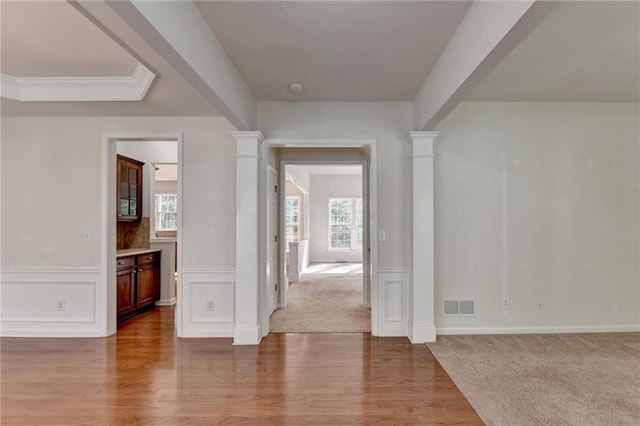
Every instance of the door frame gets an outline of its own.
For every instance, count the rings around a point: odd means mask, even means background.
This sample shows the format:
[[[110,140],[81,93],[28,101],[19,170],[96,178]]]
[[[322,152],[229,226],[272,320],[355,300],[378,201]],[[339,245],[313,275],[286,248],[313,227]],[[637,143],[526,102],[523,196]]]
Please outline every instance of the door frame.
[[[286,183],[284,167],[289,164],[362,164],[363,200],[366,204],[366,213],[370,219],[365,221],[368,228],[365,232],[365,247],[363,247],[363,299],[370,302],[371,314],[371,335],[378,336],[378,321],[379,305],[377,276],[378,262],[378,219],[377,208],[378,202],[377,195],[378,191],[377,162],[377,139],[370,138],[364,139],[294,139],[266,138],[261,145],[260,166],[259,174],[263,183],[260,193],[267,195],[267,177],[269,150],[276,148],[314,148],[318,149],[345,148],[363,148],[368,149],[368,160],[279,160],[278,171],[279,188],[284,188]],[[266,285],[266,239],[266,210],[267,206],[266,199],[262,198],[259,203],[259,214],[260,222],[265,226],[261,226],[260,249],[261,271],[260,288],[264,289]],[[278,304],[280,308],[286,306],[286,296],[283,290],[286,279],[286,271],[283,267],[286,250],[284,242],[287,238],[279,238],[278,245],[278,265],[279,269],[278,278],[279,285],[278,294]],[[269,334],[269,321],[266,292],[259,292],[262,329],[263,337]],[[284,189],[278,191],[278,235],[284,235]]]
[[[96,319],[102,323],[103,336],[108,336],[117,332],[117,297],[116,274],[116,243],[117,223],[115,214],[116,210],[116,166],[117,142],[171,141],[177,143],[177,164],[178,184],[177,193],[178,197],[177,210],[177,267],[178,277],[176,303],[175,330],[179,337],[182,333],[182,304],[183,300],[181,296],[182,246],[182,226],[183,210],[182,206],[183,182],[183,133],[103,133],[102,138],[102,216],[101,220],[102,242],[101,253],[103,290],[96,292],[98,299],[103,302],[97,304],[99,310],[96,314]]]
[[[278,177],[278,172],[276,168],[269,164],[267,172],[267,221],[265,222],[267,226],[266,230],[267,234],[266,263],[269,267],[270,255],[275,256],[275,268],[269,268],[270,274],[272,278],[272,283],[269,283],[269,276],[266,277],[265,290],[266,291],[267,303],[266,307],[268,317],[279,307],[278,295],[283,283],[279,281],[279,267],[278,240],[274,245],[272,239],[281,234],[278,227],[279,196],[278,191],[273,191],[273,186],[281,188]],[[270,284],[276,284],[277,288],[275,296],[275,302],[273,309],[269,301],[272,290]],[[274,215],[270,211],[270,198],[275,195]],[[275,233],[270,233],[273,228]],[[275,223],[276,226],[272,228]]]

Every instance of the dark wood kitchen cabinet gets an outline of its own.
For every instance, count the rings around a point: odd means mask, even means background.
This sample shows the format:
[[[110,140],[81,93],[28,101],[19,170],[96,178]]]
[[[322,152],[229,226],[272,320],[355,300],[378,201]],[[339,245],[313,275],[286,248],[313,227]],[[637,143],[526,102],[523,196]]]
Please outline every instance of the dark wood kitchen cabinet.
[[[160,264],[161,252],[150,252],[142,254],[135,254],[128,256],[121,256],[117,258],[117,315],[119,321],[128,318],[141,312],[148,308],[155,306],[155,302],[159,299],[160,289]]]
[[[117,207],[117,221],[128,222],[133,222],[140,221],[142,217],[142,193],[143,171],[144,163],[121,155],[117,155]]]

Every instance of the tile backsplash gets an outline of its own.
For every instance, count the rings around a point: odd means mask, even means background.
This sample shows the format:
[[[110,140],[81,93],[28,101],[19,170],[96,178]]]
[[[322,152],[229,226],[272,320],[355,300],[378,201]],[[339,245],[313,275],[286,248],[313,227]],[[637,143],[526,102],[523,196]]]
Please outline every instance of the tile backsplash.
[[[143,217],[140,222],[117,222],[117,250],[135,248],[150,248],[150,217]]]

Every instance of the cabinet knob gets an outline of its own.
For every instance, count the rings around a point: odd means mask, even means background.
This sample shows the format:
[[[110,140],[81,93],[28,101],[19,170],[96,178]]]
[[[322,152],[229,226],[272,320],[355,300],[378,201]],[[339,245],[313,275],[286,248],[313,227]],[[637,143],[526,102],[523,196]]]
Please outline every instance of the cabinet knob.
[[[148,261],[149,260],[153,259],[153,256],[147,256]]]
[[[138,272],[138,271],[134,269],[133,272],[134,274]]]

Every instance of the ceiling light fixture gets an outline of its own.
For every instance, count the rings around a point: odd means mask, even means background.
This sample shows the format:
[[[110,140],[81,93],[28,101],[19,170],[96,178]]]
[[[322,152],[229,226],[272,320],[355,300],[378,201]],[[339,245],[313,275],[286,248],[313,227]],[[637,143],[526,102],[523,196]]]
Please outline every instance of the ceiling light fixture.
[[[294,82],[289,85],[289,91],[295,94],[299,94],[303,92],[304,88],[301,83]]]

